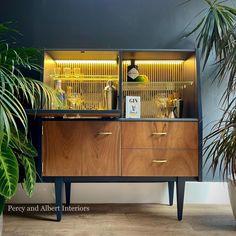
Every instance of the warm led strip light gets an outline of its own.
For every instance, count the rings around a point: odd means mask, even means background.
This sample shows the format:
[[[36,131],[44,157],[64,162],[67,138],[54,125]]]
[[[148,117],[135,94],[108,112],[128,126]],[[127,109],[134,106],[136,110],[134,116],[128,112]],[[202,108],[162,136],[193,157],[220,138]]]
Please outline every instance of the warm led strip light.
[[[55,60],[56,63],[65,64],[117,64],[117,61],[115,60]]]
[[[115,60],[55,60],[56,63],[65,64],[117,64],[117,61]],[[181,64],[185,61],[183,60],[135,60],[135,64],[170,64]],[[131,64],[131,62],[130,60],[126,60],[122,62],[125,64]]]
[[[185,61],[183,60],[135,60],[135,63],[136,65],[141,64],[181,64]],[[122,62],[125,64],[131,64],[131,61],[129,60],[127,60]]]

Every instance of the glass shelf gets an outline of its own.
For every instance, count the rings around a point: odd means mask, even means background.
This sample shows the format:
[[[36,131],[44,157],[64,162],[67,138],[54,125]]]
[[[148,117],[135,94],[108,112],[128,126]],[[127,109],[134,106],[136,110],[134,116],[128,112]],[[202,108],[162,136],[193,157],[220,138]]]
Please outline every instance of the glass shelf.
[[[54,80],[71,81],[69,80],[80,81],[97,81],[95,82],[111,80],[114,81],[118,81],[119,79],[119,77],[118,76],[108,75],[71,75],[67,76],[61,75],[50,75],[50,77]]]
[[[192,81],[174,81],[176,82],[170,81],[172,82],[166,81],[162,81],[164,82],[124,82],[122,83],[123,87],[123,91],[151,91],[166,90],[170,90],[183,89],[187,87],[188,86],[192,86],[194,82]]]

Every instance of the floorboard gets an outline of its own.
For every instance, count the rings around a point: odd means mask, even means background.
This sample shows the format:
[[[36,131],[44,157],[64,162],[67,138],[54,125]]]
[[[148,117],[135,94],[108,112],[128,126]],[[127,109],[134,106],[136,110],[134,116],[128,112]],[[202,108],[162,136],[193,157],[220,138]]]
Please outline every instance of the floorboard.
[[[79,205],[89,207],[89,211],[63,212],[62,222],[56,222],[54,212],[50,211],[15,213],[11,211],[4,214],[4,229],[3,236],[54,236],[107,236],[141,236],[139,235],[152,236],[157,235],[166,236],[171,235],[176,236],[207,235],[205,236],[218,235],[236,235],[236,222],[233,217],[230,206],[226,205],[185,205],[184,210],[184,216],[183,221],[179,222],[176,218],[176,206],[171,206],[155,204],[89,204],[85,205]],[[78,205],[73,205],[73,207],[78,207]]]

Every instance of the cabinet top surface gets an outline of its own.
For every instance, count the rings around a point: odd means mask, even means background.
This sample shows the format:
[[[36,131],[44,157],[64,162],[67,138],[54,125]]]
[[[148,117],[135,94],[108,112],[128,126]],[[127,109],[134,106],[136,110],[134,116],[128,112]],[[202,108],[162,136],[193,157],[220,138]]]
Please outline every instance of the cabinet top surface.
[[[81,48],[79,49],[44,49],[45,53],[47,53],[53,58],[69,58],[84,58],[91,59],[99,57],[106,57],[111,59],[115,59],[118,55],[119,52],[123,54],[123,59],[127,59],[135,57],[137,59],[141,58],[141,59],[145,58],[150,59],[186,59],[196,52],[196,49],[85,49]]]

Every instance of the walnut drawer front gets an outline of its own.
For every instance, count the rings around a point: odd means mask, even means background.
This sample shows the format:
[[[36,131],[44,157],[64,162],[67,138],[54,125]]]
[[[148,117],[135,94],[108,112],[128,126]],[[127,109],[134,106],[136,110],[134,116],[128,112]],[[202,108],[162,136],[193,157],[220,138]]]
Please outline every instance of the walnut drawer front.
[[[120,142],[120,122],[86,121],[45,121],[43,124],[43,175],[46,176],[116,176],[120,175],[120,155],[121,151]]]
[[[194,149],[198,149],[198,126],[197,122],[122,122],[122,133],[121,131],[122,137],[122,148],[175,148]]]
[[[171,150],[149,149],[122,149],[122,176],[198,176],[198,151],[192,149],[178,150]]]

